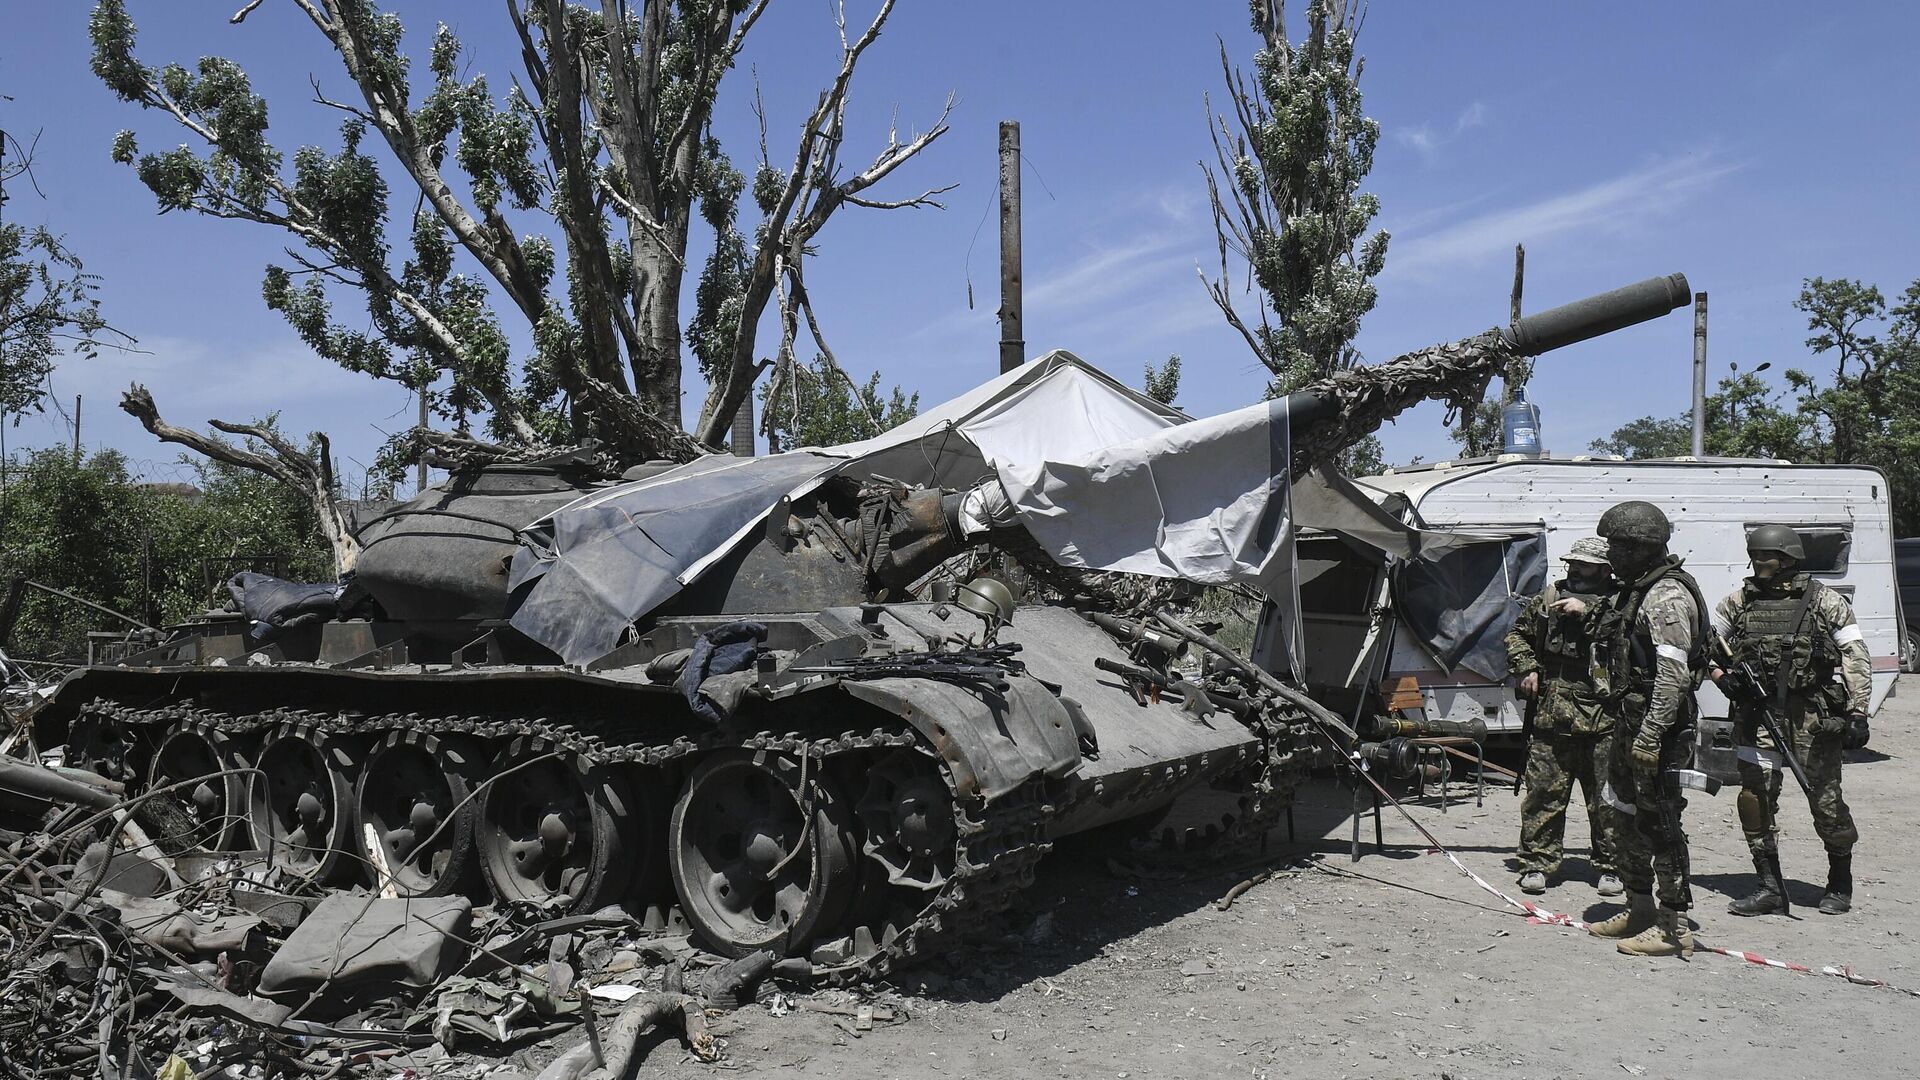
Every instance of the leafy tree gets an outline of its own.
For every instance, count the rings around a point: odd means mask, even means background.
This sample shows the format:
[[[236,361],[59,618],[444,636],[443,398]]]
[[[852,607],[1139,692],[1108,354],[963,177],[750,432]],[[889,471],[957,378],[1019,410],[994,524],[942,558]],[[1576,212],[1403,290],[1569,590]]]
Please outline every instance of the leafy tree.
[[[1692,425],[1689,416],[1666,419],[1644,416],[1619,427],[1609,437],[1593,440],[1588,448],[1597,453],[1616,455],[1631,459],[1666,458],[1687,454],[1690,450]]]
[[[1363,8],[1350,0],[1309,0],[1306,37],[1297,44],[1289,40],[1282,0],[1252,0],[1252,28],[1261,40],[1251,79],[1232,68],[1223,43],[1220,51],[1234,117],[1210,115],[1218,168],[1204,167],[1221,261],[1218,279],[1202,279],[1211,298],[1272,376],[1267,396],[1278,396],[1361,362],[1353,341],[1378,295],[1373,281],[1384,267],[1389,237],[1383,230],[1367,235],[1380,204],[1375,196],[1358,190],[1371,167],[1380,125],[1362,112],[1359,80],[1365,63],[1354,48]],[[1229,253],[1243,260],[1259,301],[1251,323],[1233,307]]]
[[[844,204],[888,208],[935,205],[936,191],[885,202],[867,191],[947,131],[945,118],[904,141],[892,135],[864,169],[843,168],[847,93],[859,58],[877,37],[895,2],[885,0],[866,31],[850,39],[840,10],[841,65],[803,123],[791,162],[778,167],[762,147],[749,181],[710,130],[720,87],[770,0],[510,1],[506,14],[522,51],[504,94],[483,74],[468,74],[460,39],[442,24],[421,56],[409,53],[401,19],[368,0],[291,0],[333,51],[350,93],[336,100],[315,80],[317,104],[346,114],[335,146],[286,149],[272,141],[268,106],[237,63],[209,55],[193,66],[144,63],[136,54],[136,28],[122,0],[102,0],[92,13],[93,71],[122,99],[167,116],[191,141],[175,149],[143,152],[133,131],[116,138],[113,157],[133,167],[164,209],[253,222],[290,234],[289,264],[267,267],[262,294],[316,352],[347,368],[412,387],[464,433],[473,417],[502,442],[536,444],[596,437],[624,458],[691,457],[720,442],[766,361],[755,360],[756,329],[775,291],[804,306],[801,267],[829,218]],[[691,349],[711,389],[690,432],[681,429],[682,346]],[[714,232],[713,254],[697,273],[693,315],[681,324],[690,235],[699,222]],[[735,224],[746,197],[760,216],[748,237]],[[512,356],[517,338],[532,341],[531,355]]]
[[[879,391],[880,373],[874,372],[864,384],[856,384],[822,355],[809,364],[795,366],[785,384],[786,392],[777,398],[770,397],[776,388],[771,383],[763,394],[766,427],[770,434],[770,448],[777,452],[782,445],[790,447],[829,446],[872,438],[918,415],[919,394],[908,396],[897,386],[884,398]]]
[[[110,328],[100,311],[97,276],[85,272],[80,259],[59,236],[43,226],[30,227],[7,220],[8,187],[23,179],[32,182],[32,141],[24,145],[12,134],[0,128],[0,416],[40,410],[47,391],[47,380],[58,357],[69,351],[92,359],[103,345],[132,341]]]
[[[109,450],[79,461],[67,450],[39,450],[9,465],[6,498],[0,501],[0,577],[22,576],[51,585],[153,624],[177,622],[225,598],[220,582],[242,563],[298,580],[330,579],[332,562],[310,505],[283,485],[255,471],[219,462],[194,462],[196,484],[183,491],[134,481],[121,454]],[[46,657],[84,654],[86,630],[121,627],[79,604],[37,592],[27,594],[11,647],[19,655]]]
[[[1146,395],[1163,404],[1172,406],[1178,395],[1181,376],[1181,357],[1173,353],[1157,370],[1151,363],[1145,365],[1143,375],[1143,390]]]
[[[1706,401],[1706,449],[1711,455],[1873,465],[1887,474],[1891,486],[1896,530],[1902,534],[1920,533],[1920,281],[1913,282],[1890,306],[1878,288],[1852,279],[1807,278],[1794,306],[1808,318],[1807,349],[1833,363],[1830,373],[1788,368],[1785,391],[1769,387],[1754,371],[1734,371]],[[1664,420],[1645,416],[1592,443],[1595,450],[1639,457],[1684,453],[1690,442],[1690,416]]]

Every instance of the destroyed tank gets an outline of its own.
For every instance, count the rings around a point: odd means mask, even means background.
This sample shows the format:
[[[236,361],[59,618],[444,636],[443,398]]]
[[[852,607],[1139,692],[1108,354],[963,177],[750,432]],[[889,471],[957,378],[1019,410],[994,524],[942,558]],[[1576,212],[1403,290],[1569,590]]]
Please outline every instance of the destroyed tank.
[[[875,977],[929,954],[1009,904],[1058,837],[1152,815],[1187,790],[1213,788],[1230,812],[1195,837],[1224,845],[1265,836],[1317,754],[1349,751],[1352,734],[1337,717],[1157,604],[1165,583],[1065,565],[1017,524],[979,530],[962,492],[904,487],[795,456],[702,459],[651,478],[614,482],[581,453],[542,462],[475,467],[363,526],[357,572],[324,622],[272,627],[271,617],[210,622],[146,652],[71,674],[35,720],[42,746],[65,740],[69,760],[141,791],[170,786],[196,821],[198,845],[259,851],[314,886],[375,885],[406,895],[450,894],[584,912],[621,902],[655,928],[685,928],[718,953],[797,956],[826,982]],[[1297,475],[1423,398],[1474,400],[1508,363],[1662,315],[1690,298],[1678,274],[1609,292],[1463,340],[1339,374],[1284,401],[1292,427],[1280,468]],[[597,646],[579,637],[597,609],[643,611]],[[942,571],[997,561],[1036,592],[1016,604],[1006,574]],[[555,605],[528,619],[530,591],[579,598]],[[575,560],[611,559],[598,575],[551,555],[562,548]],[[734,498],[756,484],[777,499]]]

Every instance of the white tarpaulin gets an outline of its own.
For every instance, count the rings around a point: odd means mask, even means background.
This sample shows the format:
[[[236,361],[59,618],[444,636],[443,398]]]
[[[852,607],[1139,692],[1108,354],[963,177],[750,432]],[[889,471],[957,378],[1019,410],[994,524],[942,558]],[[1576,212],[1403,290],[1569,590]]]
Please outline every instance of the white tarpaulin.
[[[1271,564],[1284,560],[1287,521],[1288,431],[1284,398],[1203,419],[1070,459],[1000,464],[998,475],[1024,526],[1056,560],[1066,565],[1184,579],[1207,584],[1264,583],[1288,568]]]
[[[846,471],[859,476],[881,475],[914,486],[969,487],[991,472],[990,462],[1028,462],[1070,460],[1110,445],[1130,441],[1192,420],[1189,416],[1123,384],[1064,350],[1054,350],[948,401],[932,406],[911,420],[870,440],[827,448],[819,452],[855,459]]]

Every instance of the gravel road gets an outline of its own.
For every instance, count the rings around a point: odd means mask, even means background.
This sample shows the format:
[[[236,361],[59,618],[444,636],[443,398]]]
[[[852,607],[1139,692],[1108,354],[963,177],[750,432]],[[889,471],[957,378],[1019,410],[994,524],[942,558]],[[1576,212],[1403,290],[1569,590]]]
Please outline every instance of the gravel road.
[[[1301,794],[1295,844],[1277,831],[1265,861],[1232,866],[1130,869],[1094,840],[1069,840],[1055,850],[1023,908],[1005,920],[1004,935],[916,971],[872,1000],[899,1008],[906,1019],[865,1031],[829,1014],[750,1007],[719,1021],[729,1043],[723,1067],[693,1063],[670,1038],[653,1047],[643,1074],[682,1077],[756,1071],[857,1080],[886,1077],[1404,1077],[1419,1078],[1622,1077],[1913,1077],[1919,1070],[1897,1033],[1920,1025],[1920,997],[1828,976],[1793,974],[1703,952],[1690,961],[1629,958],[1580,930],[1533,924],[1463,877],[1389,809],[1383,850],[1348,860],[1349,793],[1331,781],[1318,781]],[[1814,967],[1850,965],[1858,974],[1920,989],[1920,924],[1911,921],[1920,879],[1915,843],[1902,834],[1920,804],[1920,692],[1894,697],[1876,720],[1873,748],[1852,755],[1844,779],[1861,830],[1853,914],[1831,918],[1815,912],[1826,864],[1803,800],[1782,807],[1783,858],[1796,906],[1793,918],[1736,919],[1724,905],[1754,885],[1730,790],[1693,799],[1688,815],[1700,941]],[[1508,859],[1517,837],[1518,801],[1507,786],[1490,786],[1479,809],[1459,782],[1446,812],[1432,799],[1408,803],[1410,811],[1477,872],[1518,897]],[[1541,901],[1584,920],[1612,913],[1587,880],[1584,819],[1577,804],[1570,816],[1568,874]],[[1215,904],[1232,886],[1264,868],[1274,872],[1223,912]]]

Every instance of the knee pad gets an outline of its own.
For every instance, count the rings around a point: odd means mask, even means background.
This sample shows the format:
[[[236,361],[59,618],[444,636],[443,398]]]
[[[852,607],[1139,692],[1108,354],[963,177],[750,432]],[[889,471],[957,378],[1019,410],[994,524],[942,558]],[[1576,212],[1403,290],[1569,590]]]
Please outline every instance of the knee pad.
[[[1762,835],[1771,832],[1771,823],[1764,803],[1759,793],[1749,788],[1742,788],[1736,800],[1738,815],[1744,832],[1751,836]]]

